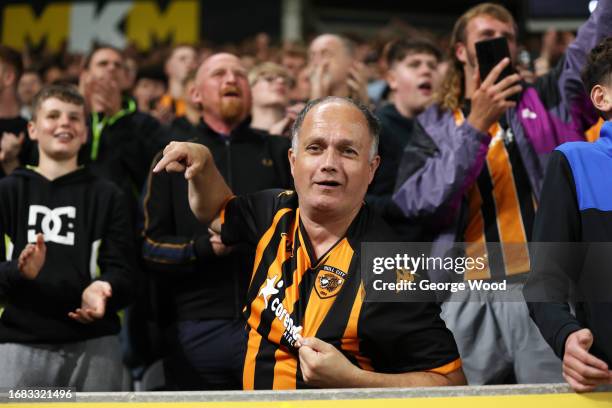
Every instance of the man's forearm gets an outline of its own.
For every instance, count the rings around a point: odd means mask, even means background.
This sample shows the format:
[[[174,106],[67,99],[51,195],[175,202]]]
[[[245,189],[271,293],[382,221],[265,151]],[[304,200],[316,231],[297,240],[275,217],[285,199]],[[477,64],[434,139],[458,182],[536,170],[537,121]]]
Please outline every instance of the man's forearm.
[[[223,205],[233,194],[216,167],[211,155],[207,160],[202,171],[189,180],[188,187],[189,204],[194,214],[199,221],[208,224],[218,213]]]
[[[447,374],[442,374],[431,372],[413,372],[394,374],[381,373],[357,369],[352,376],[348,378],[348,383],[341,386],[351,388],[363,388],[368,387],[372,388],[387,387],[413,387],[466,385],[467,382],[462,370],[459,369]]]

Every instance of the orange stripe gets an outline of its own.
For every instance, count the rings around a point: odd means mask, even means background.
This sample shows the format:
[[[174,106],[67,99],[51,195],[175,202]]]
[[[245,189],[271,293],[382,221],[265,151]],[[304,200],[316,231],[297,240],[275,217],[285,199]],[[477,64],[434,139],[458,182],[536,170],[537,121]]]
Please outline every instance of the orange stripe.
[[[302,276],[307,267],[303,269],[297,267],[293,274],[293,281],[291,286],[285,288],[285,293],[282,302],[283,306],[289,314],[293,312],[293,305],[297,297],[296,295],[298,286]],[[268,277],[279,276],[282,278],[282,265],[286,260],[290,258],[291,254],[286,252],[285,244],[288,236],[283,236],[279,245],[276,258],[270,266],[268,273]],[[275,317],[272,322],[268,339],[275,344],[280,344],[281,338],[285,330],[285,328],[282,321]],[[271,296],[269,302],[273,301]],[[270,302],[267,308],[271,307]],[[297,272],[301,270],[301,274]]]
[[[178,249],[182,249],[188,246],[189,245],[193,244],[193,241],[188,242],[190,243],[180,244],[164,243],[156,241],[148,237],[145,237],[145,240],[151,244],[158,247],[169,248]]]
[[[358,325],[359,314],[360,314],[365,294],[363,283],[360,284],[360,285],[352,307],[345,331],[341,339],[341,349],[355,357],[360,367],[365,370],[374,371],[370,359],[362,355],[359,348]]]
[[[226,208],[229,202],[235,198],[237,197],[235,195],[227,198],[222,205],[219,214],[220,221],[221,225],[225,224],[225,220]]]
[[[595,142],[598,138],[599,140],[600,132],[601,128],[604,122],[603,118],[599,118],[599,120],[590,128],[585,132],[586,139],[590,142]]]
[[[425,371],[429,372],[432,372],[445,375],[450,373],[462,367],[462,362],[460,358],[457,358],[457,359],[451,362],[439,367],[433,369],[427,370]]]
[[[293,354],[289,353],[285,347],[279,347],[275,352],[274,356],[276,363],[275,362],[273,384],[272,389],[276,390],[291,389],[296,389],[297,358]]]
[[[336,296],[323,299],[318,296],[316,287],[317,283],[315,277],[315,284],[312,289],[306,309],[304,318],[303,337],[310,337],[315,336],[328,313],[336,298]],[[336,268],[347,273],[347,275],[344,279],[348,278],[349,268],[354,252],[346,238],[335,246],[329,254],[325,262],[325,264]],[[338,290],[342,290],[341,286]]]
[[[509,156],[501,139],[496,139],[490,148],[487,160],[493,184],[493,194],[496,206],[496,214],[497,222],[507,275],[527,272],[529,268],[529,256],[527,246],[527,240],[513,174]]]
[[[468,218],[469,222],[465,232],[466,250],[466,256],[473,258],[483,257],[485,266],[482,270],[475,269],[467,270],[464,277],[466,280],[483,279],[490,278],[490,271],[488,261],[486,244],[484,232],[484,219],[481,211],[482,203],[482,198],[478,187],[475,183],[470,189],[468,193],[469,213]]]
[[[262,339],[261,335],[254,329],[252,327],[249,331],[249,335],[246,352],[243,371],[243,390],[254,390],[255,363],[258,352],[261,344]]]
[[[464,239],[468,244],[466,248],[466,255],[474,259],[480,257],[484,258],[485,267],[481,270],[466,270],[464,277],[466,280],[490,278],[490,271],[488,263],[486,244],[484,230],[484,219],[481,211],[482,203],[482,198],[476,182],[468,189],[468,202],[469,206],[468,215],[468,225],[464,234]],[[459,126],[466,120],[461,110],[457,109],[453,113],[456,125]],[[500,129],[497,123],[490,128],[488,133],[493,137]]]
[[[275,363],[274,370],[273,389],[294,389],[296,386],[297,360],[295,356],[288,352],[282,345],[275,353]],[[285,296],[282,303],[289,314],[293,313],[296,300],[299,299],[299,286],[302,280],[303,276],[310,267],[310,261],[305,247],[302,245],[294,254],[296,264],[296,268],[293,272],[293,281],[291,285],[285,289]],[[269,336],[270,341],[280,344],[281,338],[285,330],[283,323],[275,317]],[[296,212],[295,222],[292,233],[292,240],[296,235],[296,231],[299,225],[299,208]],[[293,322],[298,326],[301,322]],[[296,248],[294,243],[293,248]]]
[[[454,109],[453,115],[455,122],[456,126],[461,126],[463,123],[465,119],[463,114],[461,110],[460,109],[456,109],[455,111]]]
[[[258,270],[260,264],[265,250],[269,244],[274,234],[277,225],[280,220],[284,215],[293,210],[290,208],[283,208],[278,211],[275,215],[271,225],[269,229],[264,233],[262,237],[259,241],[256,250],[254,261],[254,266],[250,284],[251,284],[256,271]]]
[[[251,329],[249,332],[249,337],[243,372],[243,389],[254,389],[255,360],[261,343],[261,335],[256,331],[261,321],[261,314],[265,306],[262,296],[257,296],[250,306],[251,312],[247,323]],[[280,219],[288,212],[293,210],[289,208],[283,208],[276,213],[269,229],[264,233],[257,246],[253,272],[250,285],[260,264],[265,250],[270,243]],[[269,267],[267,276],[270,276],[270,272],[276,270],[280,280],[280,264],[274,262]],[[265,281],[262,285],[264,287]]]

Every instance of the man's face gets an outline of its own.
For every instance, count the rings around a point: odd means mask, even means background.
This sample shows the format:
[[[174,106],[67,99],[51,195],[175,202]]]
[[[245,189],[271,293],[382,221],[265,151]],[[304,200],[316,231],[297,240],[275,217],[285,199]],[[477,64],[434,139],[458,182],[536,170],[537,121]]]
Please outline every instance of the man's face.
[[[397,61],[392,64],[387,75],[387,79],[390,87],[394,93],[395,103],[401,113],[410,117],[414,116],[422,111],[428,106],[432,99],[433,93],[433,86],[436,80],[438,59],[433,55],[428,53],[419,52],[417,53],[408,53],[401,61]]]
[[[297,78],[299,73],[306,65],[306,59],[300,56],[296,55],[282,55],[281,65],[284,67],[290,72],[293,78]]]
[[[252,87],[253,102],[254,106],[271,107],[286,107],[289,101],[288,97],[289,89],[288,84],[289,80],[286,76],[279,73],[262,73],[255,82]]]
[[[165,91],[165,84],[161,81],[156,80],[148,78],[142,78],[137,81],[133,91],[133,94],[136,100],[138,101],[139,109],[144,111],[148,111],[148,106],[151,101],[158,99],[162,97]]]
[[[40,90],[42,86],[42,82],[40,77],[36,73],[28,72],[22,75],[19,81],[18,86],[18,95],[21,102],[26,105],[31,105],[33,98]]]
[[[332,83],[336,86],[347,81],[353,59],[340,39],[333,35],[325,34],[316,38],[311,44],[309,48],[309,63],[313,68],[323,64],[328,64],[328,73],[331,77]]]
[[[247,73],[237,57],[231,54],[221,53],[212,56],[203,62],[198,71],[196,78],[196,88],[194,94],[194,102],[201,104],[205,118],[209,115],[231,125],[241,122],[249,114],[251,106],[251,93],[247,78]]]
[[[501,37],[507,38],[510,53],[512,60],[516,61],[517,50],[516,33],[513,24],[500,21],[489,15],[480,15],[470,20],[466,27],[466,44],[459,43],[456,48],[456,54],[458,59],[465,64],[469,65],[473,70],[477,69],[478,65],[476,54],[475,43],[481,41]]]
[[[94,53],[90,61],[88,68],[88,72],[94,79],[107,81],[111,80],[115,81],[119,84],[123,84],[125,81],[125,70],[122,56],[113,49],[103,48]]]
[[[315,106],[307,115],[302,125],[295,151],[289,150],[289,156],[295,187],[299,197],[300,207],[312,217],[321,215],[337,217],[349,216],[357,212],[362,204],[369,184],[372,180],[380,159],[377,155],[372,161],[369,158],[372,141],[366,120],[359,110],[346,102],[332,101]]]
[[[179,47],[174,50],[166,63],[166,71],[169,78],[179,81],[183,81],[189,72],[196,67],[196,53],[194,49],[185,45],[184,47]]]
[[[10,65],[0,60],[0,91],[10,88],[14,86],[15,77],[14,70]]]
[[[85,122],[85,118],[84,107],[67,102],[62,101],[56,98],[48,98],[40,106],[37,112],[35,121],[29,122],[28,127],[29,135],[32,140],[37,140],[41,153],[56,160],[67,160],[76,157],[81,146],[86,141],[87,133]]]

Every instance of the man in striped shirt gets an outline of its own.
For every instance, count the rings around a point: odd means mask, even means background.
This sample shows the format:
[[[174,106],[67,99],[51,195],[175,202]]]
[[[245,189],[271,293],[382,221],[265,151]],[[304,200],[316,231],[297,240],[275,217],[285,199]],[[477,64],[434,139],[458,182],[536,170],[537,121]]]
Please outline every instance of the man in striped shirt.
[[[247,320],[248,342],[243,373],[243,388],[248,389],[284,389],[313,387],[372,387],[457,385],[466,383],[454,339],[440,318],[438,305],[431,303],[400,303],[364,302],[363,274],[360,268],[360,243],[393,240],[393,233],[362,201],[379,163],[377,152],[378,122],[367,109],[346,98],[331,97],[310,102],[296,120],[289,155],[296,191],[269,190],[246,196],[234,197],[219,175],[206,148],[200,145],[173,143],[168,146],[154,171],[184,171],[189,184],[190,207],[201,222],[211,222],[211,228],[219,232],[224,243],[230,245],[240,241],[256,244],[256,252],[245,314]]]

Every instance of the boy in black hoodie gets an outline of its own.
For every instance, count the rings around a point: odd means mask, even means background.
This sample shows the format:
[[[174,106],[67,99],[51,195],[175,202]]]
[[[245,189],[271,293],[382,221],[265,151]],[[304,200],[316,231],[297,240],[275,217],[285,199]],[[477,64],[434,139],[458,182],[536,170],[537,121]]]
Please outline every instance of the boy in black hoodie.
[[[32,121],[28,125],[29,136],[38,142],[40,160],[37,168],[20,168],[0,181],[0,286],[0,301],[4,307],[0,313],[0,387],[66,386],[75,387],[78,391],[121,390],[122,381],[121,354],[117,335],[120,325],[116,312],[129,302],[135,285],[133,270],[133,250],[127,209],[118,187],[93,175],[85,168],[77,165],[78,153],[87,136],[83,98],[74,88],[61,86],[50,86],[42,90],[34,100]]]

